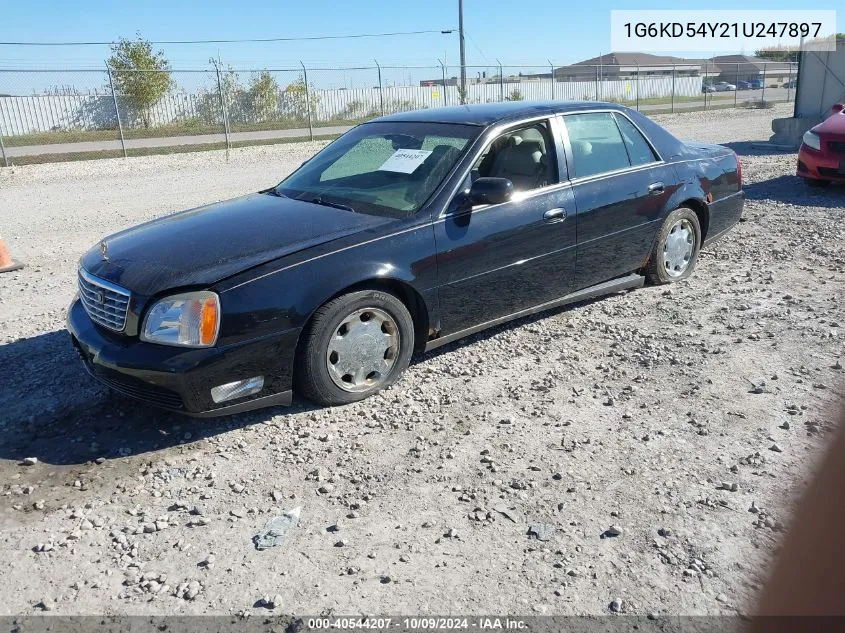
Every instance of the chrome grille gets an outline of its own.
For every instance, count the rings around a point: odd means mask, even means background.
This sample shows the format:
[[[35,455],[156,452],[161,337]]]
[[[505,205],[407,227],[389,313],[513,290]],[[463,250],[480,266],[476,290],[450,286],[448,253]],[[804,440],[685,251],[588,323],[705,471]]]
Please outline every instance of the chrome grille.
[[[80,268],[78,278],[79,294],[84,307],[90,318],[96,323],[115,331],[122,332],[125,326],[128,305],[131,293],[119,286],[93,276]]]

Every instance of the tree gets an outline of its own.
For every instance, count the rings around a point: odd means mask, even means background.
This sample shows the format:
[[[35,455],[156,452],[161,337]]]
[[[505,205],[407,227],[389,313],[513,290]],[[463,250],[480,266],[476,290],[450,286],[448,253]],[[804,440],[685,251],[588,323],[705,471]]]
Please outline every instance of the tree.
[[[246,102],[248,98],[247,92],[241,83],[239,74],[231,66],[226,70],[219,68],[219,83],[218,102],[221,93],[225,103],[226,115],[230,124],[248,122],[249,118],[249,114]]]
[[[778,62],[793,62],[797,61],[798,50],[794,48],[783,46],[778,46],[769,48],[761,49],[755,51],[755,56],[762,59]]]
[[[309,109],[312,114],[316,114],[317,110],[318,98],[314,90],[313,85],[307,87],[303,75],[300,74],[295,81],[289,84],[284,90],[282,94],[282,110],[286,116],[298,120],[306,120],[308,117]]]
[[[106,61],[111,70],[116,91],[125,99],[134,120],[140,120],[144,127],[150,127],[151,121],[150,110],[175,84],[172,78],[170,65],[162,51],[154,52],[150,42],[142,38],[139,33],[136,40],[121,39],[111,45],[111,57]]]
[[[798,62],[798,48],[794,46],[775,46],[756,50],[754,55],[760,58],[772,61],[781,62]],[[810,39],[804,42],[805,50],[821,40]],[[835,41],[841,41],[845,40],[845,33],[837,33],[835,37]]]
[[[253,119],[256,121],[265,121],[274,118],[277,110],[279,99],[279,87],[275,79],[269,72],[265,70],[250,78],[249,97]]]
[[[460,104],[467,104],[468,91],[466,87],[461,85],[457,85],[457,90]]]

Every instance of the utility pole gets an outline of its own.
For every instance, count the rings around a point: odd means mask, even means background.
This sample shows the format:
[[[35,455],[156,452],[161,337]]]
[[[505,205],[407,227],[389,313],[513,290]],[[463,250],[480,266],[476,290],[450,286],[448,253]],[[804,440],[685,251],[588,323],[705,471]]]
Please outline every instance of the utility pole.
[[[458,0],[459,18],[459,37],[460,59],[460,75],[461,97],[461,102],[463,103],[466,92],[466,70],[465,47],[465,42],[463,16],[463,0]]]

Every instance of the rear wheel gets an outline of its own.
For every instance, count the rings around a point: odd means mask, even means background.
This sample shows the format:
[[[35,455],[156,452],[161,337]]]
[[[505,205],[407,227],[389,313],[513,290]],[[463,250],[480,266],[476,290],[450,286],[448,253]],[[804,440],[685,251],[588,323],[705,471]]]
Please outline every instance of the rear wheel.
[[[701,245],[701,230],[697,215],[692,209],[681,207],[669,214],[660,230],[644,273],[651,284],[664,284],[676,282],[689,277],[695,268]]]
[[[414,345],[414,327],[412,318],[406,306],[394,295],[374,290],[362,290],[337,297],[324,305],[316,311],[303,337],[299,352],[296,381],[299,391],[310,400],[325,405],[339,405],[361,400],[394,383],[409,364]]]

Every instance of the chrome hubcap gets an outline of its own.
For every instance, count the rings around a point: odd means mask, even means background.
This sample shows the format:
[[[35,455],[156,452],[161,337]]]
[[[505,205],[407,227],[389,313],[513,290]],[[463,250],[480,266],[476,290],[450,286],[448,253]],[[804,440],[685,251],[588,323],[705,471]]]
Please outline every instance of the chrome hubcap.
[[[397,358],[400,346],[400,337],[398,327],[394,319],[386,312],[377,308],[364,308],[353,312],[346,317],[335,330],[327,348],[326,359],[329,374],[335,385],[348,392],[361,392],[377,388],[385,382]]]
[[[679,277],[687,270],[693,255],[695,243],[695,231],[689,220],[682,219],[673,224],[665,240],[663,252],[663,259],[665,270],[670,277]]]

